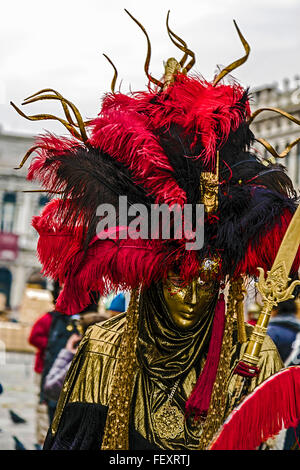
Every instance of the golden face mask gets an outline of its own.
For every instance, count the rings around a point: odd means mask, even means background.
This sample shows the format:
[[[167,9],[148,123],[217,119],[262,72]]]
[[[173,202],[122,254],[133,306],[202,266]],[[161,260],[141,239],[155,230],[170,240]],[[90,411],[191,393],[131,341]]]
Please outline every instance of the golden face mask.
[[[216,292],[216,286],[215,281],[211,280],[205,281],[201,280],[200,277],[193,280],[186,286],[180,277],[180,276],[172,271],[169,271],[167,279],[163,284],[163,291],[166,304],[171,318],[174,324],[179,328],[185,330],[193,327],[201,319],[202,315],[206,310]]]

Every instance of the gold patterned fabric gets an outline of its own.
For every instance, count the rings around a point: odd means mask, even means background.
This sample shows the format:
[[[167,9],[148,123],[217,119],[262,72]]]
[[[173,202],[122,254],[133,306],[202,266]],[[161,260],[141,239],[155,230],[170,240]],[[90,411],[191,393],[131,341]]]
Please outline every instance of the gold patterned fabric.
[[[166,377],[162,368],[158,374],[160,361],[159,352],[156,350],[154,373],[149,373],[153,358],[152,354],[143,365],[138,359],[138,366],[134,380],[133,395],[131,399],[131,426],[150,443],[163,449],[198,449],[202,428],[201,424],[184,418],[185,403],[192,391],[205,360],[205,348],[201,349],[195,340],[196,332],[188,338],[192,346],[190,351],[184,348],[182,357],[174,352],[170,357],[170,365],[162,354],[161,366],[166,368]],[[126,314],[121,314],[103,323],[97,324],[89,328],[73,361],[65,382],[51,430],[54,435],[57,431],[62,414],[67,403],[80,403],[108,405],[115,370],[123,331],[125,323]],[[258,377],[251,379],[248,393],[264,380],[282,368],[282,363],[276,348],[270,338],[266,337],[261,350],[259,363],[260,373]],[[234,404],[235,385],[238,378],[233,372],[237,363],[243,355],[246,344],[240,345],[237,341],[237,330],[234,324],[234,345],[231,352],[230,377],[228,385],[227,413],[233,408]],[[169,396],[173,389],[173,395],[171,405],[173,409],[172,413],[167,417],[168,432],[164,426],[157,426],[157,418],[162,416]],[[175,374],[177,359],[183,366],[189,353],[191,361],[190,367],[186,367],[183,374]],[[247,325],[246,329],[248,338],[253,328]],[[150,347],[151,332],[143,336],[149,340],[148,347]],[[152,309],[147,302],[149,315]],[[145,306],[141,303],[140,310],[144,310]],[[146,343],[142,341],[142,348],[146,347]],[[176,381],[180,379],[175,389]],[[102,444],[99,439],[99,449]]]

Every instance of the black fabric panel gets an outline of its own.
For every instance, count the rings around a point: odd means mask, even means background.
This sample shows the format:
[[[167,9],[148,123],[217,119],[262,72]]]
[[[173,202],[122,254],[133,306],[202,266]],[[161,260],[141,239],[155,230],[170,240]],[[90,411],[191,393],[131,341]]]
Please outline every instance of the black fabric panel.
[[[43,450],[100,450],[103,437],[105,424],[107,413],[107,407],[99,404],[77,403],[69,403],[65,408],[60,422],[59,429],[54,437],[49,429],[45,442]],[[129,434],[130,450],[153,450],[159,448],[150,443],[145,439],[136,431],[130,427]]]

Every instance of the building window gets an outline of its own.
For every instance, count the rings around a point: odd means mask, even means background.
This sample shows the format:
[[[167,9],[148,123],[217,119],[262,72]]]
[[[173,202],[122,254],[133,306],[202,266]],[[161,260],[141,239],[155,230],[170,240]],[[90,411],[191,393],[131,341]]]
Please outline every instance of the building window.
[[[4,232],[9,233],[13,232],[16,207],[16,194],[11,192],[6,192],[8,193],[4,193],[3,198],[1,214],[1,231]]]
[[[270,120],[269,120],[265,122],[265,130],[266,130],[270,131],[272,127],[272,124]]]

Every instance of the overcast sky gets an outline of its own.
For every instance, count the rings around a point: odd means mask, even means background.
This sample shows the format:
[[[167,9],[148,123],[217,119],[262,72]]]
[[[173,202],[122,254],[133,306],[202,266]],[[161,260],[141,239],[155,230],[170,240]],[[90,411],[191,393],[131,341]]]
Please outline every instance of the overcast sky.
[[[78,0],[52,0],[48,2],[39,0],[6,0],[1,6],[0,51],[0,123],[7,132],[37,134],[45,127],[57,133],[65,133],[65,129],[59,124],[51,122],[29,122],[17,114],[9,104],[12,100],[19,106],[24,98],[43,88],[50,87],[59,91],[77,106],[84,118],[95,117],[100,110],[102,94],[109,90],[113,73],[111,67],[103,56],[103,52],[110,56],[118,68],[119,76],[118,87],[122,79],[121,92],[145,89],[147,82],[143,69],[146,50],[146,40],[142,32],[123,10],[127,8],[145,27],[150,37],[152,46],[151,73],[158,78],[163,74],[163,61],[172,55],[179,59],[181,55],[168,38],[165,26],[166,13],[170,9],[170,26],[178,35],[182,36],[196,55],[194,70],[209,80],[213,78],[217,65],[226,65],[243,55],[243,49],[233,25],[234,18],[251,46],[250,58],[234,74],[243,86],[255,87],[276,82],[281,85],[283,78],[288,77],[293,82],[294,77],[300,74],[299,56],[300,46],[300,0],[168,0],[152,1],[132,0],[124,1]],[[43,101],[22,108],[29,114],[52,113],[63,117],[58,103]]]

